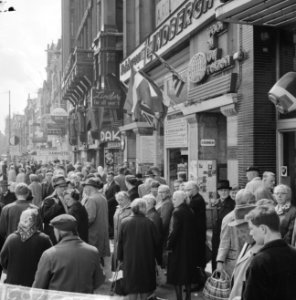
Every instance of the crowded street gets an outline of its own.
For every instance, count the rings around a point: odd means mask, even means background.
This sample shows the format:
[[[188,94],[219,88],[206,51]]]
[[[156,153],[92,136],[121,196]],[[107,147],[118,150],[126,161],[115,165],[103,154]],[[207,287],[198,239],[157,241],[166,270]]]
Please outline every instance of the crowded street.
[[[89,300],[93,299],[154,300],[296,300],[296,5],[295,0],[4,0],[0,4],[0,300]]]

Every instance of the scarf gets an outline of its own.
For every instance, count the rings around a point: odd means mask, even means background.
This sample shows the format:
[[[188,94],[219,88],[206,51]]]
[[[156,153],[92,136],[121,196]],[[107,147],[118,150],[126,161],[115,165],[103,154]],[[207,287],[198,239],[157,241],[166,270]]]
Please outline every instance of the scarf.
[[[282,215],[286,214],[289,210],[291,206],[291,203],[289,202],[283,205],[279,204],[275,206],[275,209],[277,213],[279,216]]]
[[[24,242],[31,238],[37,231],[36,222],[37,224],[38,213],[37,209],[28,209],[24,211],[23,211],[20,217],[20,219],[17,230],[16,232],[20,235],[21,241]]]

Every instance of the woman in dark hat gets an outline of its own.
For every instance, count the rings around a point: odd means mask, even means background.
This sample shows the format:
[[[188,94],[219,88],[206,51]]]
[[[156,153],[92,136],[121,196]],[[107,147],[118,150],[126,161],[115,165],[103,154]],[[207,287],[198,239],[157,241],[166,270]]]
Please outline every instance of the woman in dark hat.
[[[212,245],[212,270],[213,272],[216,268],[216,259],[220,241],[220,236],[222,221],[225,216],[233,210],[235,206],[235,202],[230,196],[230,192],[232,188],[231,188],[228,180],[222,180],[220,181],[219,181],[217,189],[219,197],[215,205],[215,207],[217,210],[217,216],[213,226]]]

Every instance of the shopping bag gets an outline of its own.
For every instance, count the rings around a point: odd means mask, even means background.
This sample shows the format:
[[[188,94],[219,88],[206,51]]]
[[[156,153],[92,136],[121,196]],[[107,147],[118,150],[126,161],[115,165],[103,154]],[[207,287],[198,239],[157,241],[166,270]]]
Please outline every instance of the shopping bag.
[[[119,264],[115,272],[114,277],[112,282],[110,291],[110,295],[112,295],[116,294],[120,296],[126,296],[127,294],[126,290],[125,292],[124,284],[123,279],[124,281],[122,274],[121,265]]]
[[[228,300],[229,298],[230,293],[231,289],[231,284],[230,279],[227,273],[223,270],[221,271],[215,270],[212,275],[208,278],[205,284],[203,292],[204,295],[207,300]]]

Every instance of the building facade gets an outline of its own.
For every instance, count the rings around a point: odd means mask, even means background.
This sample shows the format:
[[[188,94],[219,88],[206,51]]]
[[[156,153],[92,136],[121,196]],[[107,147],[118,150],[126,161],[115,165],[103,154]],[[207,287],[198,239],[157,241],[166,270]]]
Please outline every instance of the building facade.
[[[159,0],[150,8],[154,15],[154,24],[149,23],[145,26],[145,17],[141,18],[141,25],[152,30],[137,38],[141,29],[135,20],[144,14],[145,1],[132,1],[128,4],[134,3],[134,10],[125,6],[124,26],[130,26],[130,20],[134,15],[135,21],[134,30],[129,29],[124,37],[124,51],[126,55],[120,65],[120,79],[128,83],[130,75],[130,63],[137,70],[141,70],[151,77],[170,99],[171,103],[167,116],[158,132],[145,122],[133,122],[126,117],[121,130],[125,138],[125,147],[124,155],[127,160],[134,160],[139,171],[144,161],[148,165],[159,165],[170,184],[177,178],[178,172],[186,172],[189,179],[198,180],[202,196],[209,202],[216,198],[216,187],[218,180],[229,179],[231,185],[243,186],[246,182],[245,171],[248,166],[256,165],[263,171],[276,171],[276,112],[274,106],[267,98],[267,93],[276,80],[276,62],[274,58],[275,46],[272,42],[276,35],[273,29],[224,22],[216,18],[216,10],[221,4],[219,0],[195,0],[181,1]],[[185,83],[181,90],[172,74],[157,58],[153,52],[160,56],[181,75]],[[264,35],[267,30],[270,38],[265,40]],[[129,33],[136,37],[130,37]]]
[[[118,126],[122,124],[123,117],[122,110],[124,99],[124,94],[118,78],[118,66],[122,58],[123,39],[122,26],[123,1],[85,0],[64,0],[62,4],[62,100],[70,103],[71,108],[69,114],[69,141],[72,146],[75,161],[91,162],[95,165],[101,165],[115,171],[122,162],[120,147],[121,140]]]

